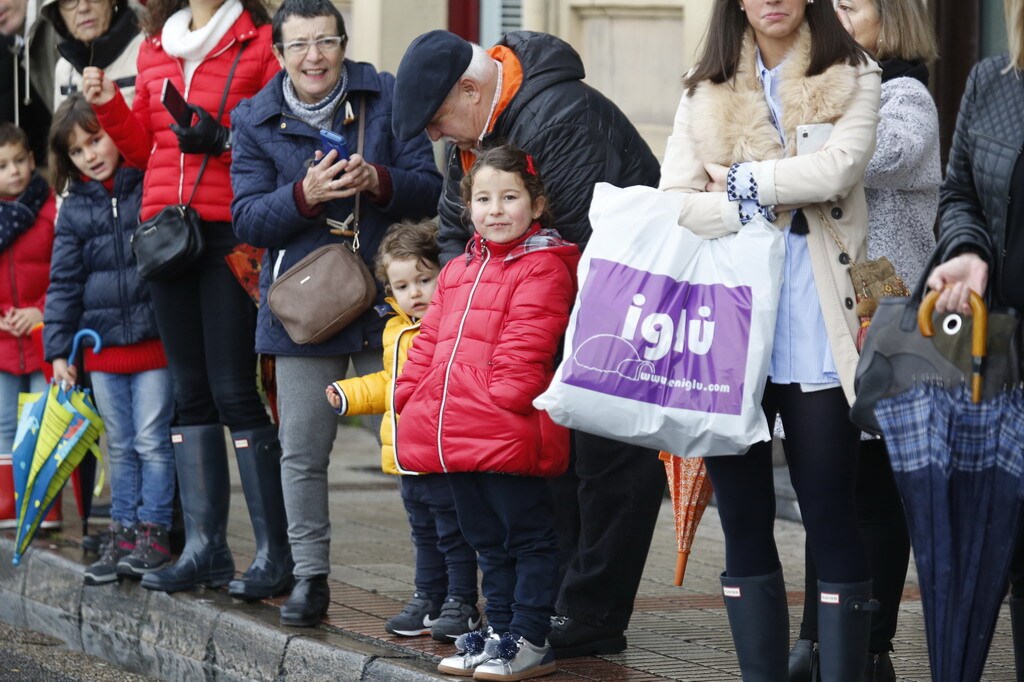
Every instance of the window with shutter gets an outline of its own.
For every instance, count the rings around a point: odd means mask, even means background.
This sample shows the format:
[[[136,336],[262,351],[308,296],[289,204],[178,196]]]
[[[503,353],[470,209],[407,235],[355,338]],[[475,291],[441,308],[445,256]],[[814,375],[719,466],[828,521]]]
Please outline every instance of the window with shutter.
[[[522,29],[522,0],[481,0],[480,35],[480,44],[486,48],[497,42],[501,36],[505,33]]]

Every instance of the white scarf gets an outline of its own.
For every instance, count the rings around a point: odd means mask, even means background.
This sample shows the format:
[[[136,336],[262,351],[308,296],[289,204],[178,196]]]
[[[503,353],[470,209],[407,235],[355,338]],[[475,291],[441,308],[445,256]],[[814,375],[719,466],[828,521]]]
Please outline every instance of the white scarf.
[[[187,7],[176,12],[165,22],[161,35],[161,40],[164,51],[171,56],[180,58],[184,61],[185,85],[187,89],[193,74],[198,65],[214,48],[242,14],[243,8],[240,0],[226,0],[217,10],[207,24],[195,31],[188,30],[192,19],[192,10]]]

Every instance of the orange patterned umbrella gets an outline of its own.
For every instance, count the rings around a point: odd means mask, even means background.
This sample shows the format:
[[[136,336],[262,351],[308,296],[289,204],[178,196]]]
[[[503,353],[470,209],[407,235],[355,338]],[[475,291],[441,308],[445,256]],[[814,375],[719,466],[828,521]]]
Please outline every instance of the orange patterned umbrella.
[[[688,559],[697,528],[713,492],[713,487],[702,458],[684,458],[662,451],[658,456],[664,462],[673,506],[677,538],[677,549],[678,553],[674,581],[675,586],[682,585]]]

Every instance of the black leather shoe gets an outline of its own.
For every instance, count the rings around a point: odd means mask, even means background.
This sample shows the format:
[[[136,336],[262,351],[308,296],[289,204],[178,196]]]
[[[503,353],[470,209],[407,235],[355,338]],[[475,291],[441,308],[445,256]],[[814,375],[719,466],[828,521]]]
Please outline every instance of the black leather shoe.
[[[820,682],[817,667],[818,652],[816,643],[808,639],[798,639],[790,652],[788,662],[788,682]]]
[[[560,659],[583,656],[619,653],[626,649],[627,641],[622,630],[611,628],[592,626],[569,617],[557,616],[552,619],[552,629],[547,638],[556,659]]]
[[[313,627],[320,623],[326,614],[328,609],[330,593],[326,574],[307,578],[298,578],[289,598],[282,607],[280,613],[280,621],[282,625],[298,627]]]
[[[866,667],[864,678],[864,682],[895,682],[896,676],[889,652],[883,652],[875,654],[869,652],[867,656]]]

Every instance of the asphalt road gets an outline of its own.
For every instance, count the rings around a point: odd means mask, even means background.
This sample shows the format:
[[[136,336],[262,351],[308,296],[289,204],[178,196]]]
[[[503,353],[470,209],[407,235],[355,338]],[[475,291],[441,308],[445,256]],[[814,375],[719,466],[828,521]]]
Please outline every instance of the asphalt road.
[[[16,681],[75,682],[142,682],[151,678],[129,672],[93,656],[63,648],[59,640],[37,632],[0,623],[0,682]]]

